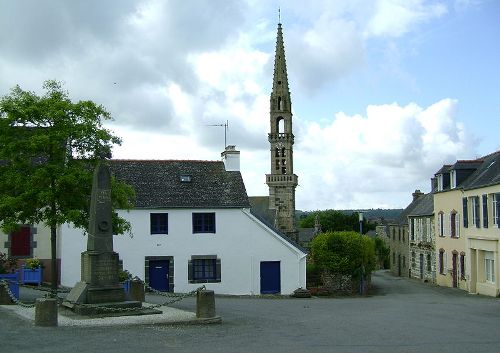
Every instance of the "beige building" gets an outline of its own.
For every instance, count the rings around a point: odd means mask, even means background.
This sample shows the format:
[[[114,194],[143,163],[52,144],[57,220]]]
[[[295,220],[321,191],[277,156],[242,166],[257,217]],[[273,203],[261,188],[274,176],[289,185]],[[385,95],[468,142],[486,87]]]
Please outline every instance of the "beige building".
[[[434,196],[435,229],[437,270],[436,281],[438,285],[461,288],[470,292],[493,296],[498,296],[500,292],[498,277],[499,265],[499,248],[500,232],[499,225],[500,203],[500,151],[475,160],[459,161],[452,165],[445,165],[435,176],[436,190]]]

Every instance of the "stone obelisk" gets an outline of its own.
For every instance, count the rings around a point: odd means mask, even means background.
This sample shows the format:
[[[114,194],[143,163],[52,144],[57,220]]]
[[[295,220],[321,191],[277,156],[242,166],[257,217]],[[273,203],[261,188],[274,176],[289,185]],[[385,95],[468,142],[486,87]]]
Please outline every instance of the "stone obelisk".
[[[91,314],[99,312],[98,307],[134,307],[141,306],[141,302],[126,301],[124,289],[119,282],[119,255],[113,249],[112,213],[111,192],[111,180],[110,167],[102,160],[94,171],[92,188],[89,225],[88,232],[87,250],[81,254],[81,281],[77,283],[65,299],[64,305],[81,314]],[[88,306],[83,306],[78,304],[96,304],[93,310]]]

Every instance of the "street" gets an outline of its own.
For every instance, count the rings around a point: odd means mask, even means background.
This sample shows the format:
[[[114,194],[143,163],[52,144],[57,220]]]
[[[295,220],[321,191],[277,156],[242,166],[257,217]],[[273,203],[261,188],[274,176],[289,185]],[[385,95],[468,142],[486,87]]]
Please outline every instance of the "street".
[[[500,326],[500,299],[470,295],[460,290],[438,287],[403,278],[394,277],[384,270],[373,274],[374,294],[366,298],[350,297],[299,299],[280,298],[216,297],[217,314],[223,318],[222,324],[199,326],[135,326],[87,328],[64,327],[48,328],[35,327],[7,311],[0,309],[0,352],[198,352],[427,352],[500,352],[500,340],[498,333]],[[180,309],[195,311],[195,302],[192,297],[174,305]],[[164,299],[149,294],[147,301],[160,303]]]

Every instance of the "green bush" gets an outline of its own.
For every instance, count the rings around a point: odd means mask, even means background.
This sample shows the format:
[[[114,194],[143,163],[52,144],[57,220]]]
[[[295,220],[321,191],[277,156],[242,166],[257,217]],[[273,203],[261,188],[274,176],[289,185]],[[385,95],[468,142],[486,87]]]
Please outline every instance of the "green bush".
[[[366,236],[362,237],[358,233],[350,231],[342,232],[329,232],[320,234],[313,239],[311,247],[312,260],[316,267],[321,271],[327,270],[328,272],[359,277],[361,274],[361,270],[363,265],[365,274],[371,273],[375,267],[375,250],[374,241]]]

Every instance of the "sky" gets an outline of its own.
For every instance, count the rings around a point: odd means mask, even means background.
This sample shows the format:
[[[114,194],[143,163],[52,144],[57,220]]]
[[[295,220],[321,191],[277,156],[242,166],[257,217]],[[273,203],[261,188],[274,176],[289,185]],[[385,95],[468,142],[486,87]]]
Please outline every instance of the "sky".
[[[499,126],[500,110],[500,0],[309,0],[155,0],[77,1],[55,0],[0,0],[0,95],[6,95],[14,85],[41,94],[43,81],[50,79],[61,81],[73,100],[91,100],[106,107],[115,119],[106,126],[122,139],[122,145],[114,148],[113,159],[140,159],[220,160],[224,145],[224,128],[218,125],[228,122],[227,141],[241,151],[241,171],[249,196],[268,195],[265,175],[271,168],[269,146],[269,106],[279,7],[281,11],[293,115],[294,149],[294,171],[300,181],[296,191],[296,208],[301,210],[387,208],[404,208],[409,204],[413,190],[430,191],[430,179],[442,165],[479,157],[500,150]]]

